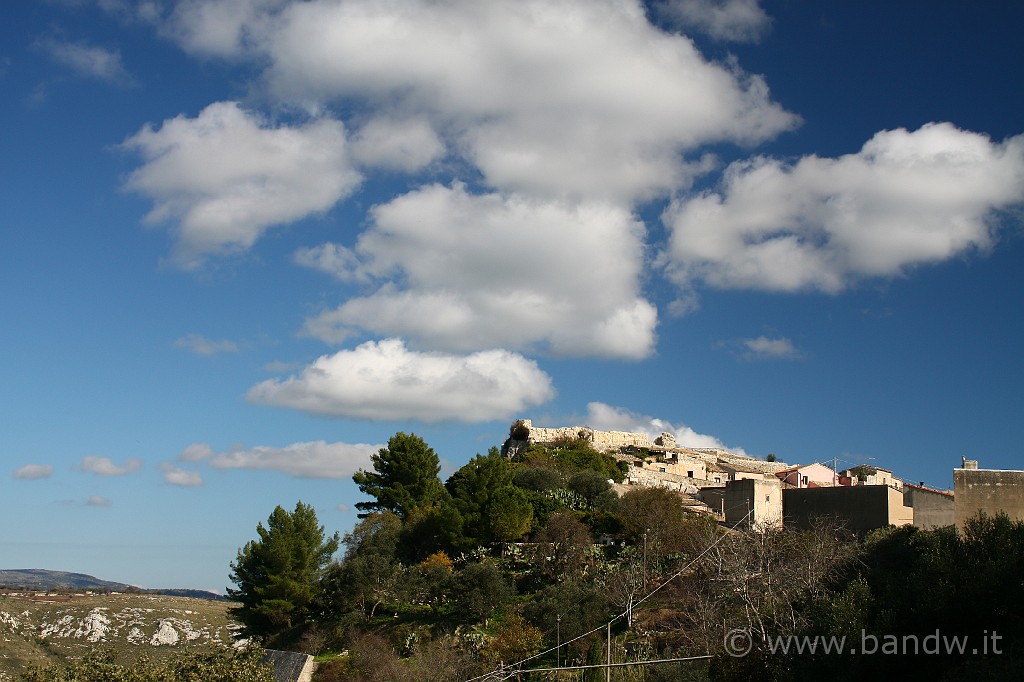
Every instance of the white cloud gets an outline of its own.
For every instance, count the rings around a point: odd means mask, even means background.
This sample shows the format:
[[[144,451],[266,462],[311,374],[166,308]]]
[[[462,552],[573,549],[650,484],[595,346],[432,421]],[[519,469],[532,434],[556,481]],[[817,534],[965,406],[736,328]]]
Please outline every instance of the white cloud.
[[[750,360],[767,359],[794,359],[800,357],[801,353],[793,344],[790,339],[782,337],[772,338],[761,336],[756,338],[744,339],[739,342],[744,350],[743,357]]]
[[[342,281],[351,281],[356,279],[360,261],[353,251],[341,245],[332,243],[327,243],[318,246],[298,249],[294,255],[294,261],[299,265],[325,272]]]
[[[98,495],[94,495],[89,497],[85,504],[86,506],[105,507],[111,506],[111,501],[104,497]]]
[[[175,345],[180,348],[185,348],[198,355],[209,356],[222,352],[237,352],[238,348],[237,344],[229,340],[216,340],[208,339],[198,334],[193,333],[180,338],[175,341]]]
[[[131,458],[125,461],[124,466],[118,466],[114,464],[110,457],[89,455],[84,456],[78,468],[80,471],[90,473],[101,476],[119,476],[129,474],[138,471],[142,468],[142,461],[136,458]]]
[[[647,434],[652,440],[665,432],[673,434],[679,446],[695,448],[716,448],[739,454],[746,454],[742,448],[727,447],[716,437],[699,433],[685,425],[674,425],[664,420],[648,416],[639,415],[623,408],[611,406],[600,402],[590,402],[587,407],[586,424],[592,428],[599,430],[614,430]]]
[[[983,135],[939,123],[911,131],[901,129],[877,133],[858,153],[832,159],[809,156],[792,165],[761,157],[729,166],[721,190],[675,202],[663,216],[671,231],[669,254],[669,275],[687,289],[699,280],[718,288],[782,291],[818,290],[838,293],[863,278],[897,276],[916,265],[943,261],[974,249],[987,249],[993,242],[997,212],[1024,200],[1024,135],[996,144]]]
[[[763,80],[705,60],[688,38],[663,32],[650,23],[640,3],[611,0],[496,0],[492,2],[422,0],[398,4],[361,0],[317,0],[289,5],[264,32],[270,65],[265,75],[270,91],[280,99],[313,105],[341,101],[357,109],[375,110],[382,102],[408,119],[432,121],[428,130],[444,132],[461,156],[475,165],[493,187],[543,196],[603,197],[622,201],[662,194],[686,185],[703,166],[692,167],[682,156],[705,144],[719,142],[757,143],[793,127],[798,119],[771,102]]]
[[[246,397],[251,402],[269,404],[329,416],[374,419],[417,419],[425,421],[453,420],[475,422],[506,418],[526,407],[543,403],[555,395],[549,378],[535,363],[517,354],[502,350],[484,351],[465,356],[408,351],[400,339],[387,339],[377,342],[367,342],[356,348],[321,357],[296,376],[262,382],[249,390]]]
[[[259,446],[248,449],[239,447],[215,455],[209,462],[210,466],[221,469],[253,469],[278,471],[299,478],[348,479],[360,468],[368,468],[371,464],[371,456],[383,446],[367,444],[329,443],[321,441],[295,443],[284,447]]]
[[[342,503],[336,504],[336,510],[343,513],[348,513],[351,509],[349,505]]]
[[[366,123],[352,137],[352,155],[361,164],[399,171],[412,172],[418,171],[444,155],[445,151],[444,143],[425,118],[398,120],[388,117],[376,117]]]
[[[83,43],[65,42],[54,40],[45,40],[38,43],[54,61],[67,67],[81,75],[117,85],[129,85],[133,83],[133,79],[124,66],[119,52]]]
[[[165,482],[171,485],[186,487],[198,487],[203,485],[203,479],[199,472],[187,470],[169,463],[161,463],[160,468]]]
[[[759,4],[759,0],[663,0],[656,5],[660,12],[683,29],[693,29],[701,31],[718,40],[745,42],[756,42],[770,25],[771,20]]]
[[[352,249],[330,244],[297,253],[297,262],[331,272],[342,280],[383,282],[370,295],[351,298],[336,309],[307,320],[306,333],[335,344],[361,329],[382,336],[406,336],[428,347],[461,352],[499,347],[521,349],[542,346],[557,354],[641,358],[653,352],[658,311],[639,294],[643,260],[644,225],[626,208],[608,203],[539,200],[517,195],[474,195],[458,184],[452,187],[432,184],[371,209],[372,224]]]
[[[183,452],[179,455],[178,460],[188,462],[197,462],[211,457],[215,454],[213,450],[208,444],[202,443],[195,443],[187,446]]]
[[[21,480],[33,480],[51,477],[55,468],[51,465],[45,465],[27,464],[14,471],[13,478]]]
[[[194,120],[183,116],[165,120],[158,130],[148,125],[123,143],[124,148],[138,152],[146,162],[129,176],[125,187],[153,198],[155,205],[146,222],[177,221],[175,259],[183,267],[196,267],[205,255],[248,249],[270,226],[288,223],[327,210],[357,187],[362,178],[350,165],[343,124],[330,118],[318,118],[300,126],[272,125],[233,102],[220,102],[207,106]]]
[[[175,39],[188,52],[209,57],[238,57],[257,50],[265,35],[276,12],[288,4],[288,0],[181,0],[163,25],[163,32]]]

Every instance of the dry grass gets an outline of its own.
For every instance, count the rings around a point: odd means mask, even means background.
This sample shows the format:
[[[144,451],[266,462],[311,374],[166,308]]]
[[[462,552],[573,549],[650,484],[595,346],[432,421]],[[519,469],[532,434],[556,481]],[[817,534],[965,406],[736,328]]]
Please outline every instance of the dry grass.
[[[120,661],[129,662],[144,654],[156,659],[189,648],[231,646],[233,625],[227,612],[231,605],[227,602],[168,596],[136,594],[101,594],[49,595],[37,592],[10,592],[0,595],[0,680],[15,680],[27,666],[75,658],[96,647],[113,647]]]

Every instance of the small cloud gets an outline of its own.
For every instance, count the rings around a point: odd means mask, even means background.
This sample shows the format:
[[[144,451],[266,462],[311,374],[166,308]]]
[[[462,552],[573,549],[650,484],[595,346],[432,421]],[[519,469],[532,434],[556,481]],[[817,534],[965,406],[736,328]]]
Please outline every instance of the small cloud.
[[[103,81],[111,84],[125,86],[134,84],[134,79],[123,65],[120,52],[82,43],[64,42],[53,39],[39,41],[38,46],[43,50],[56,62],[83,76]]]
[[[86,506],[101,507],[107,507],[111,506],[111,501],[104,497],[98,495],[94,495],[89,497],[85,504]]]
[[[717,40],[740,42],[757,42],[771,24],[771,19],[759,5],[759,0],[661,0],[656,6],[666,18],[683,29],[700,31]]]
[[[382,446],[367,444],[329,443],[321,441],[295,443],[284,447],[258,446],[247,449],[240,446],[215,455],[209,462],[211,467],[221,469],[250,469],[278,471],[297,478],[316,478],[347,479],[359,469],[368,467],[371,462],[371,457]]]
[[[263,366],[264,370],[271,373],[283,373],[292,371],[301,366],[295,363],[290,363],[282,361],[272,361]]]
[[[195,443],[186,447],[184,451],[178,457],[178,461],[195,462],[200,461],[211,457],[215,454],[213,450],[208,444],[202,443]]]
[[[13,477],[20,480],[33,480],[51,477],[55,468],[51,465],[42,465],[28,464],[19,468],[14,472]]]
[[[699,433],[685,424],[674,424],[658,418],[634,413],[626,409],[599,402],[592,402],[587,405],[586,424],[593,428],[606,431],[610,430],[643,433],[652,439],[664,433],[672,433],[679,446],[695,448],[713,448],[727,451],[742,455],[746,454],[742,448],[726,447],[717,437]]]
[[[114,464],[111,458],[103,456],[95,456],[91,455],[83,457],[82,461],[78,468],[82,472],[92,473],[99,476],[120,476],[136,472],[142,468],[142,461],[136,458],[127,459],[124,466],[118,466]]]
[[[297,250],[293,256],[294,262],[300,266],[322,271],[331,275],[342,281],[352,281],[358,279],[366,279],[358,271],[360,261],[354,252],[345,246],[333,243],[326,243],[315,247],[304,247]]]
[[[798,359],[803,355],[787,337],[773,338],[762,336],[756,338],[739,340],[739,344],[744,350],[740,356],[747,360],[788,359]]]
[[[169,463],[164,463],[159,466],[165,482],[171,485],[186,487],[198,487],[203,485],[202,475],[198,472],[186,470]]]
[[[343,513],[348,513],[350,510],[350,506],[346,504],[342,503],[340,503],[336,505],[336,510]]]
[[[211,356],[223,352],[229,352],[233,353],[238,351],[237,344],[229,340],[216,340],[208,339],[198,334],[193,333],[175,340],[176,347],[186,349],[198,355],[207,356]]]

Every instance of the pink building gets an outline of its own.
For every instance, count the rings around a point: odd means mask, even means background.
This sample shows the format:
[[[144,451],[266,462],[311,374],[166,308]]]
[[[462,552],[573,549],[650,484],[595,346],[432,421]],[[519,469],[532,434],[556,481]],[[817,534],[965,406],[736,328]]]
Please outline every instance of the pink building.
[[[838,485],[838,477],[834,470],[820,463],[814,463],[806,465],[797,466],[777,472],[776,476],[784,482],[798,488],[829,487]]]

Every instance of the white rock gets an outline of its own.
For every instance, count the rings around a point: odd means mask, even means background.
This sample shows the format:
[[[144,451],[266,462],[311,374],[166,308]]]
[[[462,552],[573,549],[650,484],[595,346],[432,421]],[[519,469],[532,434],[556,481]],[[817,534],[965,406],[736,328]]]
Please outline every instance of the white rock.
[[[153,636],[150,641],[151,646],[170,645],[174,645],[178,643],[179,639],[179,635],[168,620],[161,620],[158,624],[158,630]]]

